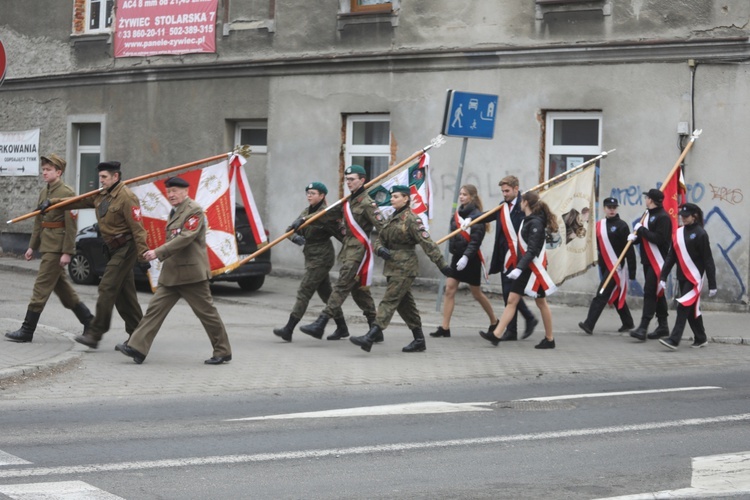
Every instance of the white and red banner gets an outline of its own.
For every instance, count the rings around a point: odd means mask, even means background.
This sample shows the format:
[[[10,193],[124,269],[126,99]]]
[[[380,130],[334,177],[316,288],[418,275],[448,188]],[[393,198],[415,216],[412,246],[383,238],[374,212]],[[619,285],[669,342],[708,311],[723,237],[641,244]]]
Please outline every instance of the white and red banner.
[[[215,31],[218,0],[117,0],[115,27],[114,57],[140,57],[156,55],[172,55],[192,53],[214,53],[216,49],[216,38]]]
[[[379,186],[367,192],[375,202],[383,215],[387,217],[392,214],[394,210],[390,203],[390,188],[394,185],[405,185],[410,187],[410,209],[423,220],[425,228],[429,229],[429,221],[432,217],[433,203],[433,192],[429,166],[430,160],[429,154],[423,153],[418,162],[388,179]]]
[[[40,160],[39,149],[40,129],[34,129],[23,131],[0,131],[0,176],[35,176],[39,174],[40,170],[39,166]]]
[[[672,234],[674,235],[679,226],[678,215],[679,207],[684,201],[686,193],[686,186],[683,174],[682,167],[680,165],[672,176],[662,188],[664,195],[663,207],[669,215],[672,222]]]
[[[214,276],[231,269],[240,259],[238,251],[235,229],[235,219],[236,191],[239,189],[255,239],[259,245],[267,240],[249,185],[240,161],[233,157],[229,161],[225,161],[203,168],[179,173],[178,176],[190,183],[188,195],[203,207],[207,224],[206,240],[209,263]],[[153,249],[165,243],[166,239],[165,229],[172,206],[166,198],[165,179],[149,183],[131,187],[141,203],[141,214],[147,234],[148,248]],[[161,263],[158,259],[151,262],[149,276],[152,287],[156,287],[161,269]]]

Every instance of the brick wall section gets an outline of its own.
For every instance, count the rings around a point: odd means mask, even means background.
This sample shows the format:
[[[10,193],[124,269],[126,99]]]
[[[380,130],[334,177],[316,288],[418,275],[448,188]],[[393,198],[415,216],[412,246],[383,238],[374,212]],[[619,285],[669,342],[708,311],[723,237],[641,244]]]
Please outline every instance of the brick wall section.
[[[84,34],[86,27],[86,0],[74,0],[74,8],[73,25],[72,29],[74,34]]]

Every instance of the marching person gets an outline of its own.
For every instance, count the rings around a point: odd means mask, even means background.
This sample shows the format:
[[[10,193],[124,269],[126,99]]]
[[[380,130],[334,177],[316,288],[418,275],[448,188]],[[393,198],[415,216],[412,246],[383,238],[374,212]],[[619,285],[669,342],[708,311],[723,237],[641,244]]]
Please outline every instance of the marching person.
[[[93,317],[86,305],[80,300],[76,292],[65,277],[65,269],[75,252],[75,238],[77,231],[77,224],[73,215],[63,210],[55,209],[36,216],[28,248],[23,256],[28,261],[32,260],[34,251],[41,252],[41,259],[30,302],[21,329],[4,334],[9,340],[16,342],[31,342],[41,314],[50,296],[54,292],[60,299],[64,307],[72,310],[85,329]],[[42,177],[47,186],[40,191],[38,203],[40,207],[45,200],[56,197],[66,197],[75,195],[73,189],[61,180],[66,166],[66,161],[54,153],[41,157]]]
[[[455,305],[455,296],[460,282],[467,283],[473,298],[477,301],[488,316],[490,323],[489,331],[493,331],[498,322],[489,299],[482,291],[480,285],[485,263],[481,250],[481,245],[489,224],[475,224],[467,231],[464,227],[482,214],[483,210],[481,199],[478,194],[476,186],[469,184],[460,187],[458,200],[460,205],[450,220],[450,233],[461,227],[461,232],[449,240],[449,251],[452,255],[451,267],[453,271],[451,276],[446,279],[443,306],[443,316],[442,323],[435,332],[430,333],[430,337],[451,337],[450,322]]]
[[[542,201],[535,191],[527,191],[521,197],[521,208],[525,215],[518,234],[518,260],[514,268],[507,274],[512,283],[507,305],[494,332],[480,332],[481,336],[496,346],[502,339],[499,335],[511,322],[523,294],[534,297],[540,312],[545,330],[545,337],[534,348],[541,349],[555,349],[555,342],[552,330],[552,319],[550,310],[545,297],[556,291],[556,286],[546,271],[545,245],[547,232],[554,233],[558,228],[555,216],[546,203]]]
[[[334,316],[350,293],[366,317],[369,325],[375,320],[376,310],[368,285],[372,272],[373,252],[369,237],[374,227],[378,231],[383,225],[383,216],[364,188],[366,181],[366,171],[361,165],[351,165],[345,169],[344,178],[351,195],[341,208],[337,208],[332,211],[335,218],[343,218],[345,225],[345,234],[339,256],[340,263],[339,277],[334,286],[325,308],[314,323],[300,327],[300,331],[321,340],[329,319]]]
[[[669,251],[672,233],[672,222],[669,216],[662,206],[664,198],[664,193],[658,189],[653,188],[644,194],[648,213],[643,224],[637,223],[634,228],[634,233],[628,234],[628,240],[640,245],[640,258],[643,268],[644,275],[643,298],[643,309],[640,325],[635,330],[631,331],[630,336],[641,341],[648,339],[656,339],[669,336],[668,316],[668,307],[664,292],[659,286],[659,279],[664,261]],[[657,318],[658,326],[652,333],[647,333],[648,326],[655,313]]]
[[[403,185],[395,185],[390,188],[391,204],[395,210],[378,234],[375,244],[375,253],[385,260],[383,275],[387,277],[387,286],[385,294],[378,307],[376,319],[365,336],[349,338],[351,342],[370,352],[373,343],[383,340],[383,330],[387,328],[395,312],[398,311],[408,328],[412,330],[414,340],[402,349],[403,352],[419,352],[427,350],[422,329],[421,319],[411,292],[411,287],[418,273],[418,261],[414,246],[419,244],[432,262],[436,264],[445,276],[451,276],[451,269],[446,263],[439,248],[432,240],[421,219],[410,210],[410,187]]]
[[[504,177],[499,183],[504,199],[498,212],[494,250],[492,256],[489,274],[501,273],[501,279],[504,303],[507,307],[509,296],[513,286],[513,280],[508,278],[507,273],[516,267],[518,259],[517,250],[518,245],[517,236],[521,224],[525,216],[520,206],[521,200],[518,178],[512,175]],[[526,339],[532,334],[538,322],[520,295],[516,311],[501,338],[502,341],[514,341],[518,339],[517,328],[517,317],[519,313],[524,317],[526,324],[522,339]],[[488,333],[495,331],[494,327]]]
[[[607,303],[614,305],[622,324],[617,332],[625,332],[631,330],[635,327],[634,322],[626,301],[629,280],[635,280],[636,264],[635,250],[631,245],[626,254],[625,260],[615,272],[604,290],[599,294],[604,282],[618,260],[628,241],[627,237],[630,233],[630,229],[627,223],[620,219],[618,212],[618,199],[609,197],[603,200],[605,218],[596,223],[596,232],[599,270],[602,280],[595,296],[591,302],[587,317],[583,322],[579,322],[578,326],[589,335],[593,334],[595,326]]]
[[[287,324],[283,327],[274,329],[273,333],[287,342],[291,342],[294,329],[303,316],[313,295],[317,292],[325,304],[329,300],[332,290],[329,273],[335,262],[335,252],[330,238],[343,239],[339,221],[330,214],[324,215],[299,230],[306,219],[326,209],[327,186],[320,182],[312,182],[305,189],[307,200],[309,205],[286,231],[298,229],[290,238],[292,242],[303,247],[303,253],[305,260],[305,272],[298,288],[296,300]],[[337,340],[350,336],[341,307],[332,312],[337,328],[334,333],[328,336],[327,340]]]
[[[143,256],[148,249],[147,242],[147,235],[142,223],[140,203],[137,197],[121,180],[121,163],[116,161],[100,162],[97,167],[101,189],[96,195],[85,198],[64,207],[65,210],[94,208],[100,233],[104,239],[108,262],[98,287],[98,297],[94,317],[81,335],[75,337],[75,341],[95,349],[105,333],[110,330],[113,307],[115,307],[125,323],[125,329],[129,336],[134,332],[143,315],[141,308],[137,300],[133,269],[137,261],[144,272],[151,266]],[[66,198],[49,199],[49,206],[65,200]]]
[[[213,302],[209,284],[211,274],[206,245],[207,222],[202,207],[188,196],[189,183],[182,178],[174,177],[165,180],[166,194],[172,208],[166,227],[166,242],[155,249],[144,252],[143,257],[148,261],[159,259],[163,264],[158,281],[158,286],[148,306],[146,313],[127,343],[117,344],[116,349],[140,364],[144,361],[159,330],[169,312],[180,298],[184,298],[201,322],[213,346],[213,356],[203,362],[207,365],[218,365],[232,360],[231,348],[225,326]]]
[[[700,297],[703,286],[704,275],[708,278],[709,297],[715,297],[717,290],[715,267],[708,235],[703,227],[703,213],[699,206],[686,202],[679,211],[683,224],[677,231],[673,238],[673,244],[660,275],[661,286],[666,287],[666,280],[673,266],[677,263],[677,278],[681,296],[677,300],[678,304],[675,323],[669,338],[659,339],[660,343],[672,350],[677,350],[687,321],[695,335],[691,347],[698,348],[706,346],[708,342],[700,309]]]

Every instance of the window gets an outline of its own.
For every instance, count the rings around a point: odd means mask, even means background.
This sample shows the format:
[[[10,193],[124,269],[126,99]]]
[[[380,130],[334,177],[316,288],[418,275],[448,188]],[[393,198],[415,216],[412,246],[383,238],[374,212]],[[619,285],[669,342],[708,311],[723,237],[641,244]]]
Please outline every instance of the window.
[[[87,25],[86,32],[90,33],[103,32],[107,32],[111,30],[113,19],[114,0],[86,0],[86,14]]]
[[[387,170],[391,160],[390,137],[390,117],[386,114],[368,114],[364,115],[349,115],[346,119],[346,131],[345,160],[346,166],[354,164],[363,166],[367,173],[367,178],[371,179]]]
[[[103,142],[106,129],[105,115],[74,115],[68,117],[68,131],[67,144],[69,163],[65,173],[66,182],[75,186],[77,194],[84,194],[98,189],[99,185],[97,165],[104,159],[106,153]],[[78,221],[79,229],[88,226],[96,222],[95,211],[86,209],[78,211]]]
[[[235,134],[235,145],[249,145],[251,148],[251,154],[267,154],[267,120],[256,120],[237,123]]]
[[[545,147],[545,180],[552,178],[601,153],[601,130],[602,112],[546,112]]]
[[[379,12],[391,12],[392,8],[392,4],[391,1],[374,0],[351,0],[351,13],[360,12],[370,13]]]

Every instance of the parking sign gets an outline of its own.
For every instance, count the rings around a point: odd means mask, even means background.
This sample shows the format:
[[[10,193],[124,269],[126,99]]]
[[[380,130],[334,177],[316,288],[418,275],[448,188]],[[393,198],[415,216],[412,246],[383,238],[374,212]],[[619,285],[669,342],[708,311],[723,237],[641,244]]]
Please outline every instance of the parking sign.
[[[473,138],[493,139],[495,118],[497,111],[498,95],[472,93],[448,90],[442,133],[448,136],[453,136]]]

